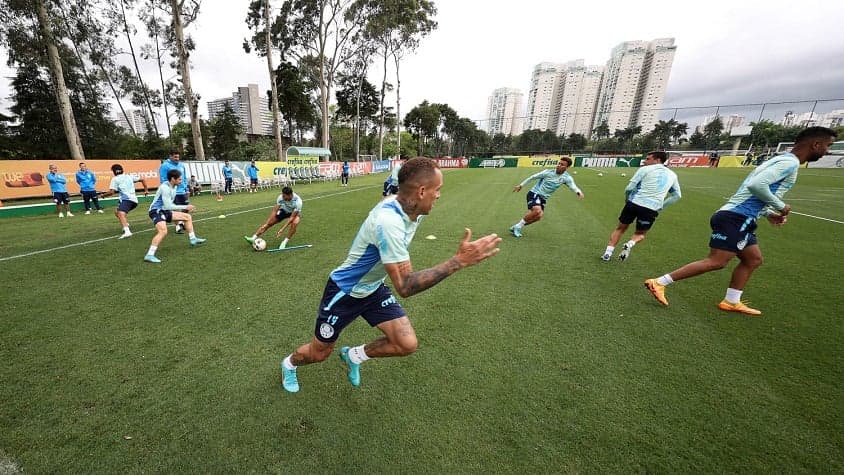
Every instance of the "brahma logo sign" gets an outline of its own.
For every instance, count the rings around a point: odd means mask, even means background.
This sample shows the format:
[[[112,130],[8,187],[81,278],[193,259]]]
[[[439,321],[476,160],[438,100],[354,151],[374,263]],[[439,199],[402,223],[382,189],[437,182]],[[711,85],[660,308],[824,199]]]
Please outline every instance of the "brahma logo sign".
[[[440,158],[435,160],[440,168],[464,168],[468,167],[468,159],[464,158]],[[500,167],[504,166],[502,159]]]

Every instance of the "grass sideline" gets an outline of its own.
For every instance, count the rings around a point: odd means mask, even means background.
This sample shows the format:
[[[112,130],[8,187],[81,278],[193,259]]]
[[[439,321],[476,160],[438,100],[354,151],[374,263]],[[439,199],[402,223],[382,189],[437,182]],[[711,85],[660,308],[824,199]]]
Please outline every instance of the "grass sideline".
[[[760,319],[718,311],[729,278],[728,269],[669,286],[670,307],[660,307],[642,286],[642,281],[706,255],[709,216],[731,195],[748,171],[737,169],[679,169],[684,199],[664,211],[646,240],[634,249],[627,263],[599,259],[622,206],[624,179],[618,170],[577,169],[576,180],[587,196],[582,202],[564,188],[550,199],[545,218],[517,240],[506,232],[524,211],[524,193],[511,193],[512,187],[535,169],[446,170],[442,197],[421,225],[410,250],[415,270],[435,264],[451,256],[466,226],[477,236],[495,231],[504,237],[499,255],[403,302],[420,338],[419,352],[411,357],[368,362],[363,366],[361,388],[348,385],[339,358],[299,369],[301,393],[289,395],[279,387],[278,361],[312,335],[316,307],[329,271],[341,262],[362,220],[379,197],[382,176],[354,179],[348,189],[329,183],[295,187],[304,200],[303,220],[292,244],[313,244],[314,248],[292,253],[255,253],[243,239],[264,221],[279,190],[229,195],[219,204],[208,195],[197,198],[197,233],[209,242],[190,249],[186,237],[170,233],[159,250],[160,266],[141,262],[152,234],[144,205],[129,215],[135,237],[117,241],[120,230],[114,215],[41,216],[7,219],[0,226],[0,359],[0,456],[26,473],[254,472],[283,473],[605,473],[844,472],[844,403],[841,390],[844,334],[837,305],[841,297],[842,224],[794,214],[779,230],[761,222],[758,232],[765,260],[744,294],[764,314]],[[843,221],[844,172],[807,169],[787,197],[796,212]],[[360,320],[344,331],[339,344],[360,344],[380,334]],[[269,247],[279,243],[269,231]]]

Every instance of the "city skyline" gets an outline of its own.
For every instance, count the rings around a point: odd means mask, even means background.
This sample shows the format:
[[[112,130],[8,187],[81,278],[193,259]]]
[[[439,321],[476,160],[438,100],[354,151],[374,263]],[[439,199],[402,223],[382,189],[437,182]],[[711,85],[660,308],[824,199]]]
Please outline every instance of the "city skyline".
[[[666,117],[694,123],[715,112],[717,106],[811,100],[806,103],[745,107],[743,112],[750,121],[780,116],[786,111],[811,112],[814,99],[838,99],[843,95],[844,63],[834,59],[844,57],[844,33],[828,20],[844,16],[844,3],[805,5],[781,0],[737,2],[714,0],[691,15],[678,14],[676,3],[658,0],[643,6],[617,1],[601,1],[570,5],[534,0],[525,0],[516,6],[510,2],[494,1],[436,2],[438,28],[404,59],[401,71],[402,113],[423,101],[447,103],[461,115],[484,125],[489,92],[501,86],[528,90],[526,72],[542,61],[564,61],[570,58],[583,58],[587,65],[603,65],[611,48],[627,38],[674,37],[680,49],[673,66],[662,109],[687,108],[662,114]],[[197,22],[187,30],[198,46],[191,56],[194,88],[201,97],[200,111],[207,111],[206,101],[227,96],[235,85],[255,83],[262,92],[270,89],[265,59],[242,51],[242,39],[251,35],[244,22],[249,0],[204,3]],[[15,73],[3,62],[0,85],[0,110],[7,111],[11,104],[8,78]],[[150,62],[141,62],[142,73],[151,81],[158,73]],[[819,114],[844,107],[844,103],[817,103]],[[370,81],[380,85],[381,69],[374,64],[370,71]],[[454,54],[456,44],[467,44],[466,54]],[[395,77],[390,70],[387,81],[395,83]],[[738,112],[721,108],[722,115]],[[144,33],[140,30],[136,39],[142,41]],[[394,95],[388,97],[388,105],[396,100]]]

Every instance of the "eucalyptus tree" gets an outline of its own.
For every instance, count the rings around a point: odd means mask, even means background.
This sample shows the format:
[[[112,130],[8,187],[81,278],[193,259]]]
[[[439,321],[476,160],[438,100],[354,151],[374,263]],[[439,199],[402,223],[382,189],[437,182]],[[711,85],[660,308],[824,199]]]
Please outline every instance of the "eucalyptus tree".
[[[63,36],[61,21],[55,11],[54,0],[1,0],[0,5],[0,38],[9,51],[9,62],[20,64],[29,59],[37,58],[36,67],[43,65],[49,70],[53,94],[61,119],[62,126],[70,155],[75,160],[84,160],[84,153],[66,82],[63,62],[58,49],[63,48],[62,40]],[[42,56],[46,50],[46,61],[40,61]]]
[[[239,138],[243,133],[243,127],[229,104],[226,104],[221,113],[214,118],[209,124],[210,148],[215,158],[219,160],[234,160],[238,158],[238,152],[240,148],[240,142]]]
[[[418,47],[420,40],[436,28],[438,24],[432,19],[437,11],[432,0],[356,0],[351,9],[357,12],[359,17],[366,20],[366,25],[363,31],[365,38],[375,44],[383,61],[383,71],[381,93],[381,122],[379,130],[380,139],[379,158],[383,151],[385,108],[384,102],[387,90],[387,67],[389,59],[393,59],[396,71],[396,115],[400,118],[400,63],[403,58]],[[400,145],[400,132],[397,139]]]
[[[323,147],[328,148],[329,138],[329,109],[330,95],[337,72],[348,62],[357,56],[360,45],[356,41],[358,32],[366,21],[358,10],[349,10],[352,0],[285,0],[280,10],[275,30],[275,39],[283,52],[282,61],[287,56],[298,61],[300,65],[309,57],[315,67],[309,69],[313,74],[319,89],[319,108],[321,112],[321,130],[319,134]]]
[[[189,52],[186,42],[184,28],[196,20],[200,9],[201,0],[161,0],[159,6],[172,17],[172,40],[178,65],[178,69],[191,122],[191,129],[195,156],[197,160],[205,160],[202,131],[197,109],[198,105],[198,99],[193,92],[191,82]]]
[[[283,155],[283,150],[280,130],[278,96],[277,71],[273,64],[273,48],[272,33],[273,25],[270,20],[271,5],[269,0],[253,0],[250,4],[246,19],[246,23],[254,33],[252,38],[243,42],[244,50],[249,54],[253,46],[259,55],[266,58],[271,88],[269,101],[273,118],[273,133],[276,144],[276,153],[280,160]]]

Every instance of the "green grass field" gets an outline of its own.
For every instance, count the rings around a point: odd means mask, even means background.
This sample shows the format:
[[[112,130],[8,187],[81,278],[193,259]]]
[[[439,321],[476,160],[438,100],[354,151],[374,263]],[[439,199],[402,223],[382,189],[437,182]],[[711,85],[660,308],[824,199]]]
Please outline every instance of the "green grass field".
[[[297,186],[305,202],[302,224],[292,244],[314,244],[312,249],[269,254],[253,252],[243,238],[265,220],[279,190],[232,195],[220,203],[207,195],[197,198],[197,232],[209,242],[191,249],[185,236],[169,234],[159,251],[161,266],[141,262],[152,235],[145,205],[129,215],[135,237],[117,241],[120,229],[113,215],[16,218],[0,221],[0,468],[27,473],[836,473],[844,473],[844,363],[841,297],[844,173],[840,170],[804,170],[786,200],[796,212],[782,229],[760,222],[758,235],[765,260],[743,295],[765,314],[758,318],[718,311],[729,278],[729,268],[669,286],[670,307],[661,307],[642,286],[643,279],[663,274],[707,254],[709,216],[732,194],[747,172],[737,169],[678,169],[685,198],[666,210],[626,263],[599,259],[623,203],[624,178],[616,171],[579,170],[575,178],[587,196],[582,202],[564,188],[551,198],[544,218],[516,240],[506,231],[524,212],[524,194],[510,191],[531,169],[446,170],[442,197],[418,231],[410,252],[416,270],[450,258],[466,226],[477,236],[496,232],[503,236],[500,254],[402,302],[419,336],[419,352],[409,357],[364,363],[360,389],[349,386],[339,357],[299,369],[300,393],[288,394],[279,387],[279,360],[312,336],[316,308],[329,272],[343,260],[360,223],[379,198],[382,176],[353,179],[350,189],[332,183]],[[381,334],[359,320],[341,335],[340,345],[362,344]],[[270,247],[279,243],[270,230]]]

